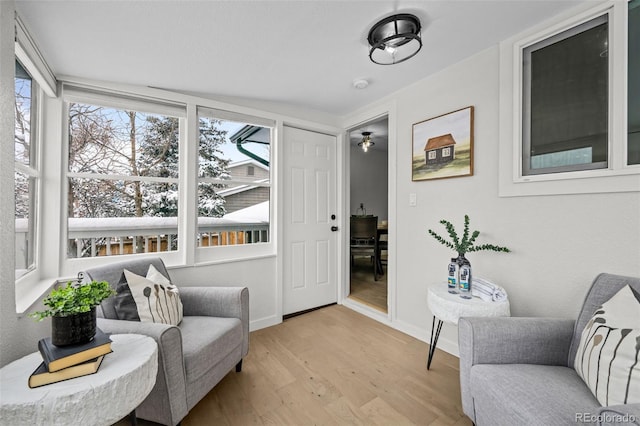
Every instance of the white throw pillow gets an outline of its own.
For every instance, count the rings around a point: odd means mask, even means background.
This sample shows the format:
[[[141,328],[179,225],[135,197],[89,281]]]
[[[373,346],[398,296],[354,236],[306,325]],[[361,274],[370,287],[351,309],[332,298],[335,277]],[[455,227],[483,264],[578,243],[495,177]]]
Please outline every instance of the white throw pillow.
[[[640,361],[639,357],[640,343],[640,305],[631,288],[627,285],[606,302],[596,312],[583,330],[574,365],[576,371],[590,389],[602,406],[635,403],[640,403]]]
[[[182,309],[182,305],[177,287],[171,285],[170,281],[160,273],[151,264],[146,278],[138,275],[127,270],[124,270],[126,280],[137,307],[138,315],[141,322],[151,322],[178,325],[182,320],[183,313]]]

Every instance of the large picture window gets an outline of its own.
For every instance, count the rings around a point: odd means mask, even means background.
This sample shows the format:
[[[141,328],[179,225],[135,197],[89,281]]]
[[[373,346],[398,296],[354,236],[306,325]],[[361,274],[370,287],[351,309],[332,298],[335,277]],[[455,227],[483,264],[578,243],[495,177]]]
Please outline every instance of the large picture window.
[[[35,268],[35,231],[36,219],[37,181],[39,176],[37,158],[37,132],[35,131],[37,123],[37,85],[30,75],[17,60],[15,66],[15,127],[14,136],[15,168],[14,172],[15,182],[15,274],[16,280]]]
[[[141,105],[132,110],[130,105],[118,106],[118,101],[101,103],[74,100],[67,101],[68,127],[67,257],[74,258],[177,251],[180,243],[178,237],[178,195],[181,116],[179,111],[175,114],[159,112],[155,104]]]
[[[202,108],[198,111],[199,125],[198,190],[198,204],[197,243],[199,247],[232,246],[261,243],[270,242],[270,210],[271,188],[270,168],[271,160],[271,128],[266,125],[257,124],[249,118]]]
[[[527,47],[523,50],[523,175],[606,168],[608,164],[608,125],[609,93],[608,14],[597,18]]]

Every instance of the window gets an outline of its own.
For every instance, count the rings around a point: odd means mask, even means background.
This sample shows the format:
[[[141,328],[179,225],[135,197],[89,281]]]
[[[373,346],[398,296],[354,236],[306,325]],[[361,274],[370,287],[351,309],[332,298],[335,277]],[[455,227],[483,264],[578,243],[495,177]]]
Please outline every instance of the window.
[[[640,164],[640,78],[637,77],[640,75],[640,0],[634,0],[628,3],[628,102],[628,130],[627,165],[635,165]]]
[[[197,241],[199,247],[204,248],[216,246],[236,246],[270,242],[270,214],[271,184],[270,174],[271,154],[271,128],[267,125],[251,124],[257,120],[224,112],[199,108],[198,204]],[[252,168],[254,173],[248,173]]]
[[[444,157],[448,157],[451,156],[451,148],[449,147],[445,147],[447,148],[443,148],[442,152],[442,156]]]
[[[586,193],[640,192],[640,81],[635,77],[639,74],[640,38],[640,0],[578,5],[561,17],[553,18],[500,43],[500,111],[499,196],[519,196]]]
[[[431,150],[433,151],[429,151],[427,155],[429,160],[433,160],[436,159],[437,154],[435,150]]]
[[[526,47],[523,52],[523,175],[606,168],[608,164],[608,70],[609,66],[608,43],[608,16],[604,15],[585,23]]]
[[[87,101],[80,95],[67,97],[68,131],[67,258],[76,258],[156,252],[157,253],[177,251],[180,243],[178,237],[178,183],[180,175],[179,164],[182,113],[180,108],[163,108],[155,104],[108,98],[91,98]]]
[[[31,76],[17,60],[15,66],[15,130],[14,135],[15,167],[14,171],[15,181],[15,273],[15,279],[19,278],[35,268],[35,230],[36,216],[37,182],[39,176],[37,160],[37,134],[36,130],[37,122],[37,100],[38,86]]]

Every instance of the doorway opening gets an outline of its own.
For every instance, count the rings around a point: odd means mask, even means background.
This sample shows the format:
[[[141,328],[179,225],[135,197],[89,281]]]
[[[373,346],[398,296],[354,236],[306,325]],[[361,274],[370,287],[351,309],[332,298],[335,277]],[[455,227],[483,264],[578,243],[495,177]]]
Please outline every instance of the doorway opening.
[[[389,214],[388,199],[388,117],[384,116],[359,125],[349,130],[349,179],[350,183],[349,198],[350,223],[349,250],[348,254],[350,269],[349,289],[348,298],[382,312],[388,313],[387,265],[388,261],[388,218]]]

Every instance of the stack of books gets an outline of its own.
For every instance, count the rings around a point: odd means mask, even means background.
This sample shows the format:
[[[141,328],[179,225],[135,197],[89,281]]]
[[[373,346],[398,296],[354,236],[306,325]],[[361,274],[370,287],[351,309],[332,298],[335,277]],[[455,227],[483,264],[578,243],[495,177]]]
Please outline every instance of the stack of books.
[[[51,343],[51,338],[41,339],[38,343],[38,348],[44,360],[29,377],[28,386],[33,388],[95,373],[97,372],[105,356],[112,351],[111,346],[112,339],[100,329],[96,329],[96,335],[90,342],[81,344],[65,346],[56,346]]]

